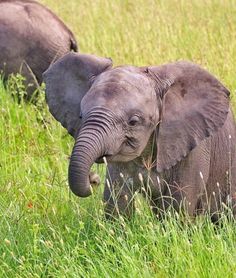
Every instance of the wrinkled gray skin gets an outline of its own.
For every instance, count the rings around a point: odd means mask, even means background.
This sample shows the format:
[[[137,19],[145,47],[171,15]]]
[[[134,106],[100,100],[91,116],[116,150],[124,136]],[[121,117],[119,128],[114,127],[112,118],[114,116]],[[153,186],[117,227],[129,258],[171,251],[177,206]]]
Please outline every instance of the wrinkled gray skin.
[[[53,62],[64,55],[71,50],[77,51],[77,46],[75,38],[73,34],[57,16],[44,6],[34,1],[28,0],[0,0],[0,71],[3,71],[6,79],[9,74],[19,72],[26,77],[26,82],[28,97],[29,99],[42,80],[42,74],[49,66]]]
[[[145,67],[123,66],[112,68],[112,60],[89,55],[80,55],[71,52],[58,61],[48,69],[44,75],[46,86],[46,96],[50,111],[62,124],[75,139],[75,143],[72,153],[69,168],[69,184],[73,193],[81,197],[88,197],[91,193],[88,174],[91,166],[94,162],[101,163],[104,155],[108,161],[108,171],[104,194],[104,199],[106,203],[105,210],[107,215],[115,215],[119,213],[130,216],[134,211],[134,192],[142,192],[149,200],[154,212],[159,215],[171,205],[178,211],[182,205],[193,216],[209,209],[215,221],[218,216],[217,212],[221,206],[221,202],[233,204],[235,215],[236,169],[236,128],[232,113],[229,107],[229,91],[212,75],[195,64],[188,62],[179,62],[158,66]]]

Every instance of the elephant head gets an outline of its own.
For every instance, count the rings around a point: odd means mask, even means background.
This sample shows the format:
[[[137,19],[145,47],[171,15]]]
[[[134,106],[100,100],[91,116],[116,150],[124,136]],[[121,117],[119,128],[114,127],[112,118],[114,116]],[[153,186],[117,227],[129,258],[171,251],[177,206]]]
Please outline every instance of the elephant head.
[[[168,169],[175,165],[203,140],[218,130],[225,122],[229,108],[229,92],[215,77],[195,64],[188,62],[179,62],[167,64],[160,66],[143,67],[123,66],[112,68],[112,60],[105,58],[100,58],[95,56],[69,53],[55,63],[45,72],[44,77],[46,84],[46,97],[49,108],[54,117],[62,124],[75,139],[75,143],[72,153],[69,168],[69,184],[72,191],[77,195],[83,197],[88,197],[91,193],[88,175],[91,165],[95,162],[102,162],[102,157],[106,157],[108,162],[121,162],[133,160],[141,155],[145,148],[151,135],[155,133],[156,141],[156,168],[158,172]]]

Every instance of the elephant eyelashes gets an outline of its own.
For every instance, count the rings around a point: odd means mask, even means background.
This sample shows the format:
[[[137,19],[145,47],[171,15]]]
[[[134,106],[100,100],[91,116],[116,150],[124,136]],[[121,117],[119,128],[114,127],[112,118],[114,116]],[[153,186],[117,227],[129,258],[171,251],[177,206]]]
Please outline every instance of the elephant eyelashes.
[[[138,124],[140,120],[139,116],[135,115],[131,117],[128,123],[130,126],[134,126]]]

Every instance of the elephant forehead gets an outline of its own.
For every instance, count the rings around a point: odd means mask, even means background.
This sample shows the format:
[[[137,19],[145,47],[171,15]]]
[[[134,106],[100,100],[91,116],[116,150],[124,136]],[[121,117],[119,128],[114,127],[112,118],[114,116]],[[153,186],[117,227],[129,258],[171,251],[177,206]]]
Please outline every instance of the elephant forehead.
[[[96,106],[105,107],[117,113],[117,116],[121,111],[125,112],[139,110],[144,112],[142,113],[151,113],[152,107],[155,103],[156,98],[154,88],[148,78],[142,75],[142,73],[132,69],[120,68],[116,68],[118,69],[110,70],[101,74],[94,82],[90,89],[81,102],[81,106],[83,111],[92,109]]]
[[[150,86],[150,82],[148,78],[142,74],[138,68],[129,66],[125,66],[123,67],[118,67],[110,70],[103,73],[99,76],[94,84],[94,86],[102,86],[106,89],[107,84],[113,84],[114,89],[118,90],[123,88],[127,91],[129,91],[129,89],[133,90],[135,88],[139,91],[148,86]],[[111,85],[108,86],[111,87]]]

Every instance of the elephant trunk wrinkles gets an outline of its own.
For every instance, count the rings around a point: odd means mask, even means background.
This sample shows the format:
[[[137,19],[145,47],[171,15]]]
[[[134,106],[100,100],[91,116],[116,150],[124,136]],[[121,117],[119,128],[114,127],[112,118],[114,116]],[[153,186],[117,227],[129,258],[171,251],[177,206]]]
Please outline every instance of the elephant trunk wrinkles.
[[[74,145],[71,157],[69,167],[69,185],[71,189],[74,194],[80,197],[87,197],[92,194],[92,191],[89,179],[89,172],[92,165],[96,159],[104,155],[105,151],[105,147],[104,146],[102,137],[99,131],[94,132],[89,128],[83,128],[79,134]]]

